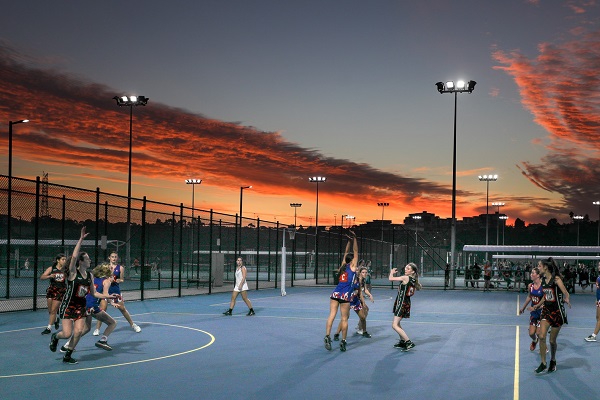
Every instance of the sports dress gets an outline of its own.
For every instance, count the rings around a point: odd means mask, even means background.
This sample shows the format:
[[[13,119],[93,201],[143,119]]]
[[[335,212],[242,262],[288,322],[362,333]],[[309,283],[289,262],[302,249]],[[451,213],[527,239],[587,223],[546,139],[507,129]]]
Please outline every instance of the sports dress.
[[[242,282],[243,276],[242,268],[247,268],[244,266],[241,267],[236,269],[235,276],[235,282],[234,291],[239,292],[248,290],[247,280],[245,280],[241,290],[240,291],[238,282]]]
[[[97,298],[90,293],[86,294],[86,308],[88,315],[93,315],[101,311],[100,304],[101,299]],[[103,285],[106,278],[93,277],[94,286],[97,293],[103,293]]]
[[[598,276],[596,280],[596,288],[597,286],[596,293],[597,307],[599,307],[600,309],[600,276]]]
[[[66,285],[65,281],[66,279],[66,275],[63,270],[53,267],[51,274],[54,276],[50,278],[50,284],[46,292],[46,298],[58,301],[61,301],[66,291]]]
[[[77,320],[86,316],[86,296],[89,292],[92,283],[90,274],[86,274],[85,279],[81,274],[79,270],[77,270],[76,278],[72,281],[67,281],[67,288],[59,309],[59,316],[63,319],[68,319]]]
[[[528,288],[532,303],[532,307],[534,307],[541,302],[544,295],[543,288],[541,284],[539,288],[535,290],[533,283],[530,283]],[[530,312],[530,325],[538,327],[540,326],[541,314],[542,310],[539,308]]]
[[[344,271],[339,278],[339,282],[330,297],[332,299],[337,301],[341,303],[353,302],[354,298],[356,298],[355,290],[357,289],[357,277],[355,272],[351,270],[351,265],[349,262],[345,267]]]
[[[121,273],[121,265],[119,264],[117,265],[116,265],[112,273],[114,277],[114,279],[109,288],[109,294],[117,294],[121,295],[121,292],[119,284],[116,280],[120,279]]]
[[[568,324],[566,311],[564,305],[564,296],[562,292],[555,282],[547,283],[544,275],[542,278],[542,286],[544,294],[544,303],[541,314],[541,320],[547,320],[551,327],[559,327],[564,324]]]
[[[363,283],[359,282],[355,285],[356,287],[355,294],[353,299],[350,304],[351,309],[352,309],[357,312],[358,312],[364,308],[364,306],[362,302],[361,301],[359,291],[363,293],[363,299],[364,297],[364,289],[366,284],[363,280]]]
[[[399,317],[406,318],[410,318],[411,300],[411,296],[415,293],[416,279],[410,276],[407,284],[401,283],[398,287],[398,291],[397,296],[394,303],[393,310],[394,316]]]

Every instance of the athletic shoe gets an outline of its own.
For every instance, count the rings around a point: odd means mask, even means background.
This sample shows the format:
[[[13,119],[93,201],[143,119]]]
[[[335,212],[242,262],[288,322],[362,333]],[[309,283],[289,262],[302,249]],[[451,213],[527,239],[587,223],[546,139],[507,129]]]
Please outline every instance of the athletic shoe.
[[[106,340],[100,340],[95,343],[95,345],[96,347],[101,348],[105,350],[110,351],[112,350],[112,347],[108,345]]]
[[[415,345],[412,341],[408,340],[409,341],[406,341],[403,349],[401,350],[403,351],[407,351],[415,347]]]
[[[538,366],[538,368],[533,371],[538,374],[541,373],[546,370],[546,364],[542,363]]]
[[[247,316],[251,316],[255,315],[255,311],[252,309],[251,308],[247,314]]]
[[[56,317],[54,325],[55,329],[57,329],[58,331],[60,324],[59,326],[60,320],[60,318]]]
[[[78,364],[78,361],[70,356],[68,357],[64,356],[66,357],[63,357],[63,363],[72,364]]]
[[[67,345],[63,345],[59,350],[61,353],[65,353],[69,350],[71,350],[67,347],[65,346]]]
[[[363,337],[367,338],[371,338],[372,336],[366,331],[364,331],[362,335]]]
[[[548,373],[555,372],[557,368],[556,367],[556,360],[550,360],[548,368]]]
[[[93,336],[99,336],[100,332],[99,329],[95,329],[93,332]]]
[[[56,333],[55,333],[51,335],[51,340],[49,346],[49,347],[52,352],[56,352],[57,347],[59,339],[56,337]]]
[[[135,323],[132,325],[132,329],[137,333],[141,332],[141,328],[137,325]]]
[[[339,341],[339,338],[340,334],[336,334],[338,333],[334,334],[334,341]]]
[[[47,328],[45,330],[40,333],[43,335],[49,334],[51,333],[51,329]]]
[[[590,335],[584,339],[585,341],[590,342],[595,342],[597,341],[596,336],[592,335]]]
[[[346,344],[347,344],[346,340],[343,340],[343,338],[340,342],[340,350],[343,352],[347,351],[346,350]]]
[[[223,315],[230,316],[232,315],[232,310],[229,310],[225,312],[224,311]]]
[[[324,343],[326,350],[330,351],[332,347],[331,344],[331,339],[329,335],[326,335],[324,338]]]
[[[405,347],[405,343],[407,343],[403,340],[399,340],[394,346],[394,348],[404,349]]]
[[[530,345],[530,351],[534,351],[536,347],[537,343],[537,341],[532,341]]]
[[[356,330],[356,333],[360,335],[362,335],[364,333],[363,330]]]

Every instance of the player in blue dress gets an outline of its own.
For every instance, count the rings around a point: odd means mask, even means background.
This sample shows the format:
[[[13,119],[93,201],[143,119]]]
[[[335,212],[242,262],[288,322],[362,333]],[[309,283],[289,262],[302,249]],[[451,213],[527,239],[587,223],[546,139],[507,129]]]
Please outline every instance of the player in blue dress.
[[[112,251],[109,256],[109,264],[112,272],[113,278],[109,291],[109,294],[118,294],[122,300],[115,304],[115,305],[125,318],[135,332],[140,333],[141,329],[138,325],[134,323],[126,307],[121,295],[120,283],[124,282],[122,266],[118,263],[119,259],[118,253]],[[102,322],[98,320],[96,327],[93,333],[94,337],[99,335]],[[106,312],[108,303],[105,301],[100,301],[100,308]]]
[[[600,261],[598,264],[598,276],[596,280],[596,323],[594,331],[591,335],[583,339],[588,342],[596,342],[597,338],[596,337],[600,331]]]
[[[358,256],[358,246],[355,234],[351,232],[352,235],[346,247],[344,257],[344,261],[338,270],[339,278],[339,282],[330,297],[330,313],[326,325],[326,334],[324,340],[325,348],[331,351],[331,342],[330,333],[339,307],[341,317],[340,325],[342,336],[340,343],[340,351],[346,351],[346,340],[348,328],[348,320],[350,312],[350,304],[356,295],[355,292],[358,288],[356,276]],[[350,253],[351,244],[353,252]]]
[[[85,335],[91,329],[92,317],[98,320],[99,323],[105,323],[107,326],[103,333],[102,337],[94,345],[108,351],[113,350],[107,343],[108,337],[116,327],[117,323],[108,313],[101,309],[100,304],[101,300],[88,293],[86,297],[86,306],[87,310]],[[109,289],[114,278],[109,264],[101,264],[92,270],[93,280],[93,285],[97,293],[109,295]],[[115,308],[122,299],[120,295],[110,300]]]
[[[541,313],[541,309],[536,307],[542,300],[544,294],[541,281],[540,272],[538,268],[534,267],[531,272],[530,275],[532,282],[528,286],[528,295],[523,305],[520,309],[520,314],[523,314],[526,309],[530,311],[529,334],[532,340],[530,347],[530,351],[534,351],[538,341],[537,331],[540,327]],[[527,307],[530,302],[531,302],[531,306]]]

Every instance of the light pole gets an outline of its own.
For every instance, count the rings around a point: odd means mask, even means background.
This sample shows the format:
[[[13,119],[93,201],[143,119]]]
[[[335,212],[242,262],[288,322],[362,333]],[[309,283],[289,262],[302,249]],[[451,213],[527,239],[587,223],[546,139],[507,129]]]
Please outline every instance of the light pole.
[[[580,231],[579,229],[580,221],[584,219],[584,217],[580,215],[575,215],[574,217],[573,215],[573,220],[575,220],[577,224],[577,246],[579,246],[580,240]]]
[[[351,228],[354,221],[356,217],[355,216],[347,215],[345,217],[347,221],[351,221],[353,222],[348,222],[348,229],[350,229]]]
[[[9,121],[9,133],[8,138],[9,142],[8,145],[9,149],[8,166],[8,183],[7,226],[7,260],[6,264],[7,272],[7,288],[6,297],[9,298],[9,286],[10,266],[11,244],[11,222],[12,216],[11,212],[12,192],[12,137],[13,125],[30,122],[27,118],[22,120],[14,121]]]
[[[191,235],[190,233],[191,241],[191,252],[192,264],[193,262],[193,251],[194,245],[193,247],[194,227],[194,219],[195,197],[195,185],[198,185],[202,183],[202,179],[198,179],[192,178],[194,179],[187,179],[185,180],[186,184],[191,185],[192,185],[192,203],[191,222],[192,220],[191,227]],[[199,270],[198,272],[198,279],[199,277]]]
[[[481,175],[478,177],[480,182],[481,181],[485,181],[487,190],[486,191],[486,247],[489,243],[489,182],[492,181],[497,181],[498,177],[498,175],[485,175],[481,176]],[[488,261],[488,254],[486,250],[486,261]]]
[[[297,223],[296,225],[297,219],[296,221],[297,215],[297,208],[301,207],[303,205],[300,203],[290,203],[290,206],[294,208],[294,227],[297,227]]]
[[[319,187],[319,183],[326,181],[326,177],[318,176],[309,177],[309,182],[316,183],[316,202],[315,235],[315,283],[318,283],[318,266],[319,252],[318,248],[319,242],[318,221]]]
[[[377,205],[381,207],[382,207],[381,229],[381,242],[383,242],[384,230],[384,211],[385,207],[389,206],[389,203],[387,202],[378,202]]]
[[[118,106],[123,107],[129,107],[130,111],[129,138],[129,155],[128,178],[128,187],[127,210],[126,242],[126,262],[127,266],[131,265],[130,260],[130,249],[131,227],[131,197],[132,175],[132,126],[133,106],[146,106],[149,98],[142,96],[124,96],[116,96],[112,98],[116,101]]]
[[[242,223],[243,191],[245,189],[249,189],[253,187],[250,185],[248,186],[241,186],[240,189],[240,197],[239,216],[240,220],[239,221],[239,244],[238,248],[239,252],[236,256],[236,259],[240,256],[242,252],[241,248],[242,238]]]
[[[455,267],[455,260],[456,256],[455,252],[456,242],[456,158],[457,136],[457,94],[466,92],[471,94],[474,89],[476,82],[472,80],[466,83],[460,79],[455,86],[454,81],[449,81],[444,84],[443,82],[437,82],[436,85],[437,89],[440,94],[447,93],[454,93],[454,121],[453,144],[453,174],[452,197],[452,208],[451,231],[451,271],[454,271]],[[454,279],[451,279],[451,289],[454,289]]]
[[[503,202],[494,202],[493,201],[492,206],[497,207],[497,212],[499,218],[500,215],[500,207],[504,206],[506,204]],[[500,222],[498,218],[497,223],[497,236],[496,245],[499,245],[499,228]]]
[[[593,201],[593,204],[598,206],[598,231],[597,242],[597,246],[600,247],[600,201]]]
[[[505,215],[501,215],[500,214],[499,219],[503,221],[503,239],[502,244],[504,247],[505,243],[505,229],[506,221],[508,218],[509,217]]]

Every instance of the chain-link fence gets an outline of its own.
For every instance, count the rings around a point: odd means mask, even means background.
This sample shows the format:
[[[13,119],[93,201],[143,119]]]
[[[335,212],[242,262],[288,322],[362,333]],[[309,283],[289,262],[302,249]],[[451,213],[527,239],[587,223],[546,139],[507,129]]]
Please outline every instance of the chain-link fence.
[[[59,253],[71,254],[83,225],[90,234],[81,248],[91,256],[92,267],[106,260],[113,251],[119,254],[126,281],[121,286],[123,291],[129,291],[140,299],[196,294],[201,292],[188,288],[204,288],[203,294],[216,290],[230,290],[234,279],[236,256],[244,257],[250,289],[275,288],[281,283],[281,252],[285,240],[287,264],[285,282],[292,286],[300,282],[314,284],[333,284],[348,240],[342,227],[321,228],[317,233],[314,227],[297,230],[293,240],[287,236],[287,225],[204,210],[134,198],[128,208],[128,197],[49,183],[38,178],[34,181],[13,177],[9,186],[7,176],[0,176],[1,215],[0,254],[0,312],[46,308],[45,294],[49,281],[38,279]],[[425,275],[443,276],[447,251],[430,245],[401,227],[390,230],[388,242],[370,238],[358,228],[360,258],[372,261],[372,276],[375,283],[388,285],[387,276],[391,265],[403,265],[409,261],[417,261]]]

